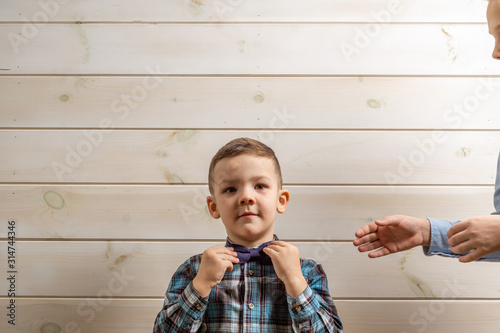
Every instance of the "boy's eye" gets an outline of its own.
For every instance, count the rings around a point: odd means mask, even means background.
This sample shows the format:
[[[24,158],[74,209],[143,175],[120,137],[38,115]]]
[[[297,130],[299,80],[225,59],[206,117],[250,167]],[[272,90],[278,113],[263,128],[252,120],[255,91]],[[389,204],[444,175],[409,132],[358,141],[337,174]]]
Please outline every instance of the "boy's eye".
[[[266,187],[267,186],[263,184],[259,184],[254,187],[257,189],[265,189]]]
[[[236,188],[234,187],[229,187],[227,188],[222,192],[227,193],[231,193],[236,192]]]

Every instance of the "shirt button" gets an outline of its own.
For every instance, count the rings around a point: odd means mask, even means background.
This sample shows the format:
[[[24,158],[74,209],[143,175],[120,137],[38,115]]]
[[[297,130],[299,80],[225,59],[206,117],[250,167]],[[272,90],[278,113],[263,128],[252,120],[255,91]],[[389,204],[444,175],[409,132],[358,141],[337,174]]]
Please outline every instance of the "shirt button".
[[[251,302],[248,306],[249,309],[253,309],[254,308],[254,304],[252,303]]]
[[[250,276],[253,276],[255,272],[252,270],[250,270],[249,273]]]
[[[202,305],[198,303],[197,305],[196,303],[196,308],[197,310],[201,310],[202,309]]]
[[[301,306],[297,306],[294,308],[295,312],[300,312],[301,310]]]

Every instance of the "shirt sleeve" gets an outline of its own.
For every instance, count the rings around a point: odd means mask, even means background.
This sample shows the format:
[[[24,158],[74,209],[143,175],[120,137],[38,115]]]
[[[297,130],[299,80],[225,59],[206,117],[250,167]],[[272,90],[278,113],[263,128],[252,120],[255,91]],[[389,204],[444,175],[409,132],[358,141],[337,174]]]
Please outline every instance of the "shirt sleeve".
[[[159,313],[156,318],[154,326],[153,333],[182,332],[196,332],[201,325],[203,316],[206,310],[208,303],[208,297],[204,298],[194,289],[192,282],[195,275],[189,260],[181,265],[173,276],[167,290],[163,308]]]
[[[450,257],[459,257],[465,255],[470,252],[460,254],[456,254],[451,251],[451,248],[448,244],[447,232],[452,226],[461,221],[452,222],[444,220],[434,219],[429,218],[431,229],[431,235],[430,246],[426,247],[423,247],[424,255],[440,255]],[[492,215],[500,215],[500,153],[499,155],[497,165],[497,170],[494,197],[494,204],[496,212],[493,212]],[[500,261],[500,252],[496,252],[481,258],[477,261]]]
[[[308,285],[302,294],[294,299],[287,295],[287,299],[294,332],[332,332],[343,333],[343,328],[337,310],[329,291],[326,275],[321,265],[311,260],[303,260],[302,271],[308,283]]]
[[[447,233],[451,226],[461,221],[452,222],[444,220],[435,219],[429,218],[431,229],[431,233],[430,246],[426,247],[426,246],[423,247],[423,251],[425,255],[438,255],[457,258],[461,256],[465,255],[470,252],[468,252],[461,254],[456,254],[451,251],[451,248],[448,244],[448,240]],[[500,261],[500,252],[496,252],[478,259],[477,261]]]
[[[496,212],[492,213],[492,214],[496,215],[500,215],[500,153],[499,156],[497,164],[497,169],[495,187],[494,200],[494,204]]]

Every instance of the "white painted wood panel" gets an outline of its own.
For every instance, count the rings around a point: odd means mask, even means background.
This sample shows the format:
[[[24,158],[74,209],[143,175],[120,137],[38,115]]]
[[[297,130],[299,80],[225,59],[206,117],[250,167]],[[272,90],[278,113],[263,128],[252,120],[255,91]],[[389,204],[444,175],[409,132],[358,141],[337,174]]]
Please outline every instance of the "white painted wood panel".
[[[451,3],[446,0],[422,0],[418,1],[404,0],[359,0],[355,2],[348,0],[311,0],[306,2],[297,0],[283,0],[275,1],[255,0],[251,1],[237,0],[206,0],[202,1],[174,0],[167,1],[147,0],[138,3],[132,0],[109,0],[104,3],[97,0],[88,1],[47,0],[43,1],[35,0],[22,1],[4,0],[1,6],[0,21],[12,21],[49,22],[69,21],[90,22],[95,21],[118,22],[240,22],[280,22],[284,21],[301,22],[378,22],[382,21],[397,22],[485,22],[486,1],[455,0]]]
[[[0,212],[3,217],[0,246],[6,249],[6,220],[13,217],[17,222],[17,327],[7,325],[8,279],[0,279],[1,332],[135,332],[150,332],[172,272],[189,256],[224,240],[225,233],[220,221],[211,220],[205,209],[206,181],[209,160],[219,147],[236,136],[252,136],[275,148],[293,196],[288,211],[277,219],[276,234],[300,247],[302,257],[311,257],[323,262],[346,332],[364,333],[463,332],[499,332],[500,265],[488,263],[461,264],[455,259],[423,256],[420,248],[372,261],[351,244],[354,230],[376,218],[394,213],[452,219],[491,213],[493,185],[500,142],[499,84],[500,66],[490,58],[493,39],[486,33],[485,0],[310,0],[251,0],[157,0],[131,1],[3,0],[0,6],[0,116]],[[0,269],[6,273],[6,250],[0,257]],[[111,126],[115,131],[100,131]]]
[[[17,296],[93,297],[113,285],[113,297],[162,297],[175,270],[192,255],[203,252],[206,248],[223,242],[189,241],[175,242],[61,241],[17,241]],[[441,291],[453,285],[460,299],[475,298],[499,299],[500,295],[500,283],[497,278],[500,273],[500,265],[493,263],[478,263],[462,264],[456,259],[424,256],[421,249],[416,248],[409,251],[373,260],[361,253],[349,242],[308,242],[295,241],[292,243],[299,248],[301,257],[316,259],[322,264],[328,277],[329,285],[332,295],[336,298],[368,298],[372,299],[389,298],[412,298],[419,299],[450,298]],[[0,291],[5,297],[9,280],[3,278],[0,282]],[[325,234],[330,230],[324,229]]]
[[[500,146],[500,134],[496,131],[456,131],[450,132],[428,131],[215,131],[117,131],[76,131],[5,130],[0,133],[0,148],[2,159],[0,166],[0,179],[5,182],[77,182],[186,184],[207,182],[208,166],[212,157],[220,147],[232,139],[245,136],[256,138],[274,148],[282,166],[284,183],[301,184],[455,184],[490,185],[494,183],[498,153]],[[107,127],[112,126],[112,121],[107,121]]]
[[[452,332],[456,333],[483,332],[496,332],[500,326],[498,315],[500,304],[498,300],[485,300],[469,301],[413,300],[409,301],[401,300],[334,300],[346,332],[361,333],[415,333],[419,332],[434,333]],[[67,299],[27,298],[17,300],[19,315],[15,330],[4,321],[0,321],[0,329],[4,332],[39,332],[43,328],[59,329],[65,333],[151,333],[156,314],[161,310],[162,300],[158,299]],[[6,299],[0,299],[0,307],[5,308],[8,304]]]
[[[496,301],[464,301],[460,300],[442,301],[347,301],[336,301],[342,319],[345,324],[345,332],[366,333],[417,333],[421,332],[434,333],[452,332],[457,333],[477,332],[492,333],[497,332],[500,328],[500,322],[498,315],[500,304]]]
[[[225,128],[253,128],[326,129],[498,129],[500,117],[497,107],[500,103],[500,78],[396,77],[195,77],[73,77],[21,77],[5,76],[0,78],[0,127],[98,128],[102,118],[111,118],[116,128]]]
[[[490,59],[493,42],[485,24],[398,24],[378,25],[348,24],[173,24],[166,25],[158,24],[61,24],[47,25],[28,34],[22,32],[27,28],[21,24],[0,24],[0,34],[7,37],[0,40],[0,56],[3,74],[118,74],[153,74],[258,75],[476,75],[500,75],[500,67]]]
[[[43,333],[51,333],[55,332],[68,333],[151,333],[156,315],[161,310],[162,300],[158,299],[153,300],[147,299],[110,299],[103,295],[103,297],[83,299],[65,299],[29,298],[16,300],[16,326],[9,325],[6,320],[0,321],[0,331],[7,333]],[[8,299],[0,299],[1,308],[5,308],[10,304]]]
[[[125,185],[121,186],[99,185],[94,186],[12,185],[1,185],[0,190],[0,211],[4,217],[17,220],[18,235],[24,239],[107,239],[182,240],[199,239],[212,240],[225,238],[225,230],[220,220],[214,221],[206,210],[207,186],[135,186]],[[295,240],[340,240],[349,241],[354,238],[354,232],[363,225],[383,216],[398,214],[445,219],[452,221],[489,214],[493,211],[493,187],[455,187],[419,186],[413,187],[399,186],[395,187],[373,186],[287,186],[291,193],[291,200],[286,213],[277,217],[276,232],[280,237]],[[7,227],[0,230],[0,238],[7,238]]]

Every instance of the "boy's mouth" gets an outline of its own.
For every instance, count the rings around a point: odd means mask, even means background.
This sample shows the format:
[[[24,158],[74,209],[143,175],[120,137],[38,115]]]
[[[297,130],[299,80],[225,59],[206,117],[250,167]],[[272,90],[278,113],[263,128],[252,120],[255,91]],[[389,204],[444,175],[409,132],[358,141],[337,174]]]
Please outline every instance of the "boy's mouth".
[[[257,214],[250,212],[246,212],[242,214],[241,213],[240,217],[248,217],[257,216]]]

